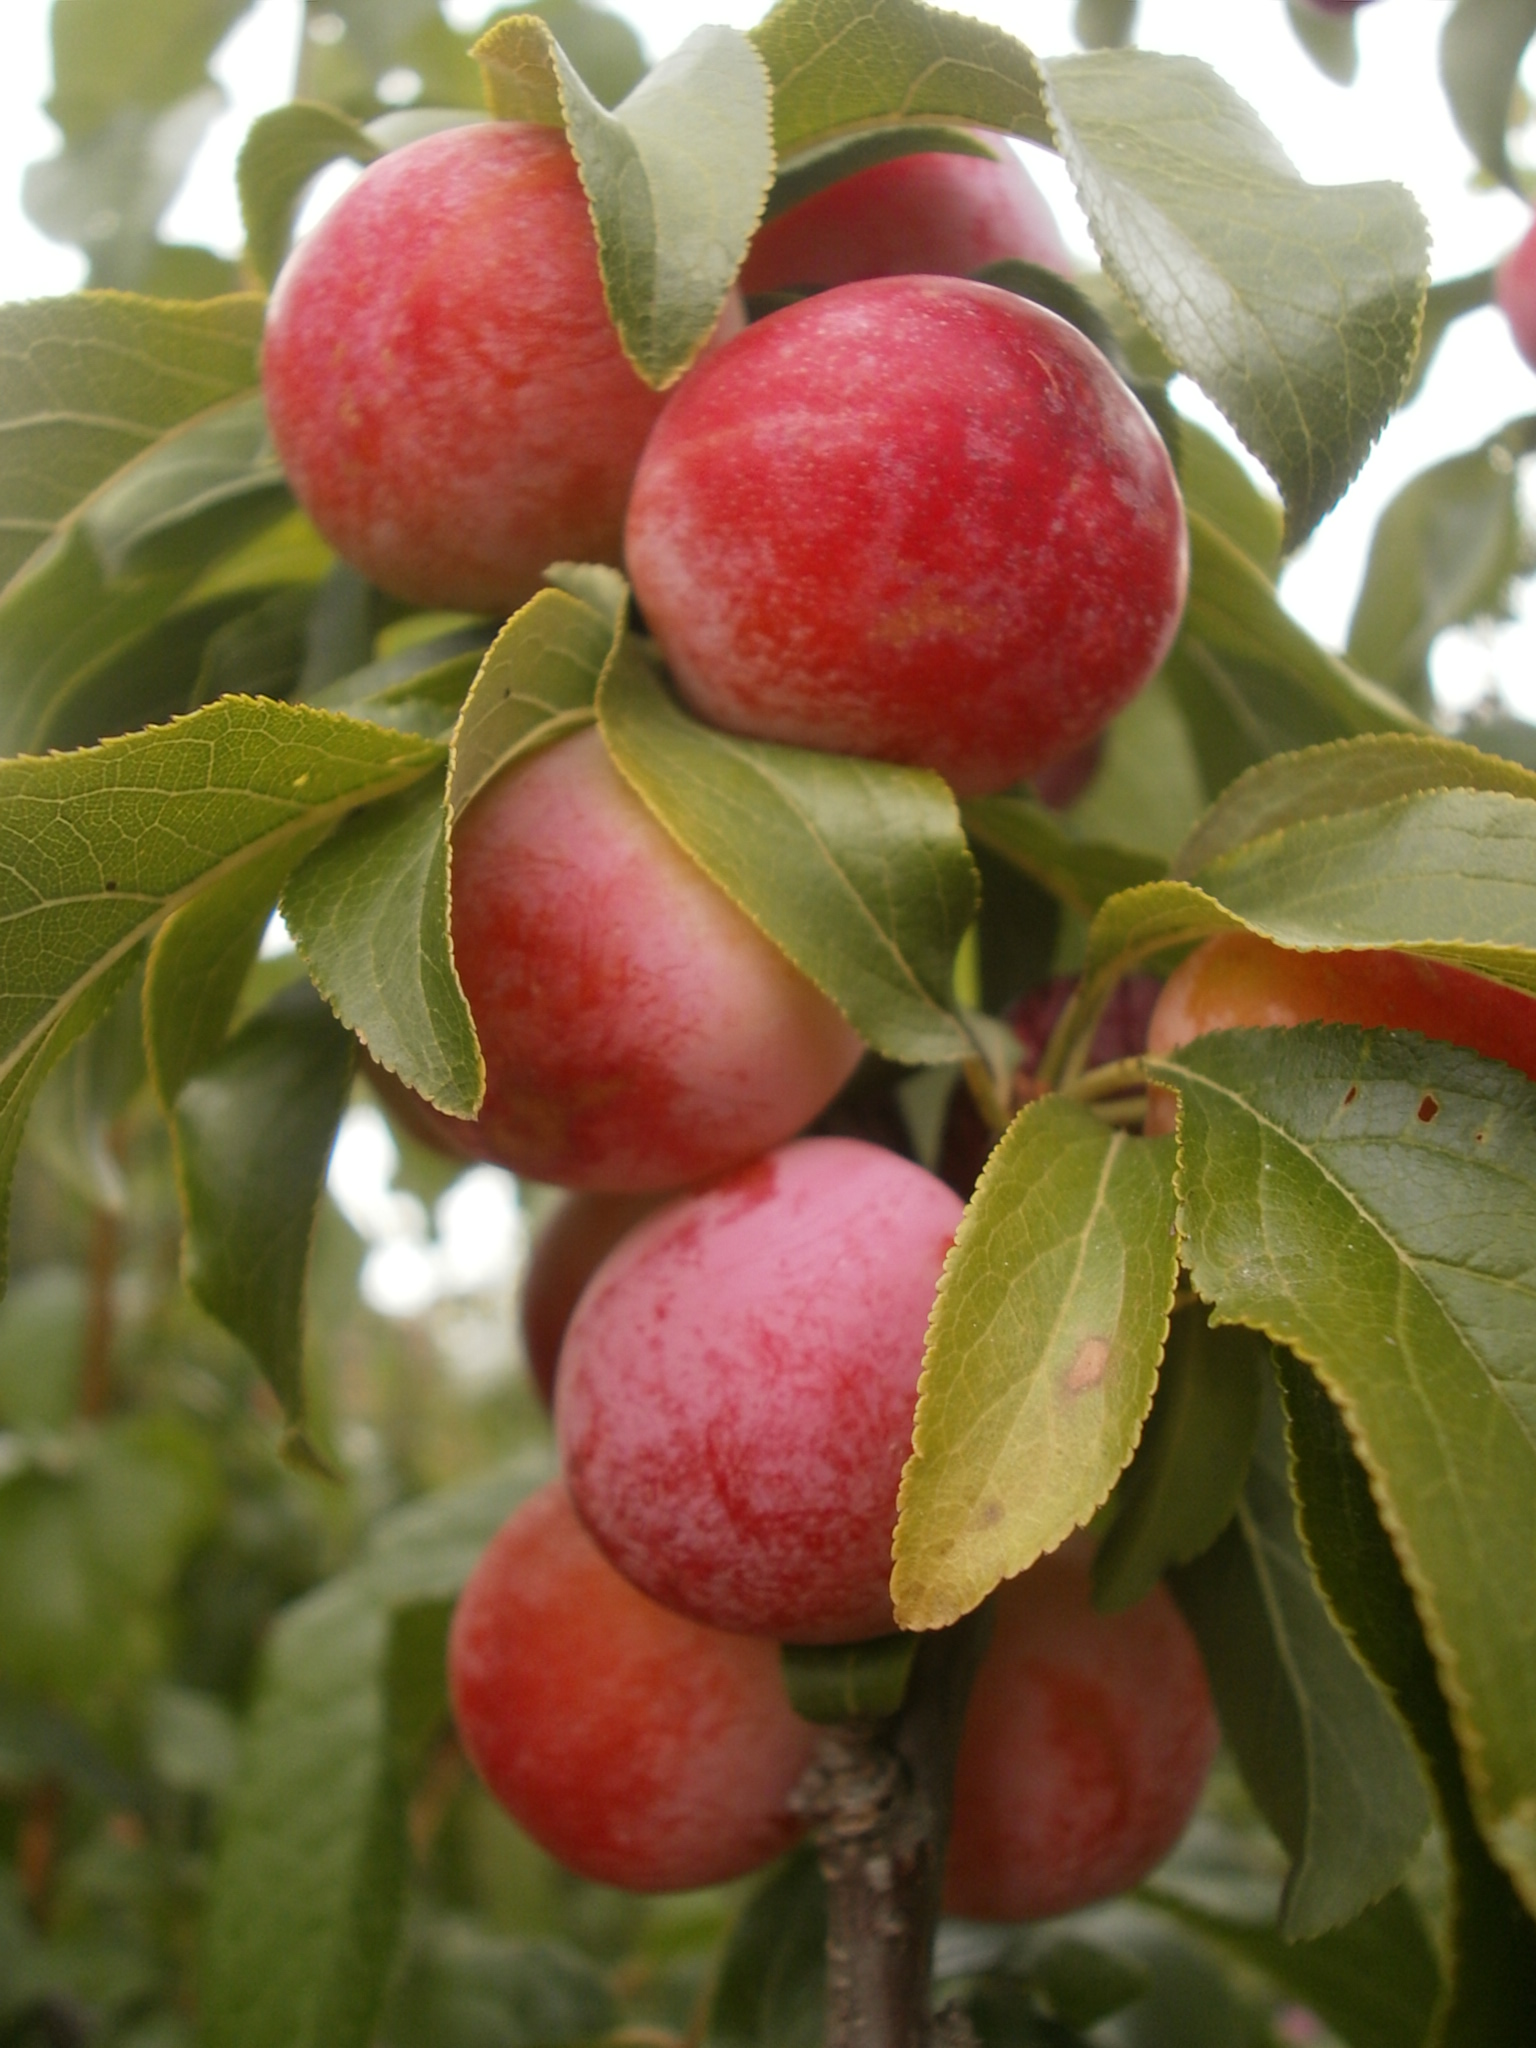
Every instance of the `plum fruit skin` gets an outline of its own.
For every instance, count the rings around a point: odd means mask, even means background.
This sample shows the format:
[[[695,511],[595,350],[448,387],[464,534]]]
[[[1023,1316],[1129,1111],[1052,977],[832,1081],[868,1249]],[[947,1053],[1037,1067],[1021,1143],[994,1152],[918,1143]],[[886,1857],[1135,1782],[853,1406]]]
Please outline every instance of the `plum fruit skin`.
[[[565,1336],[554,1405],[563,1466],[576,1509],[614,1564],[651,1596],[703,1623],[798,1642],[852,1642],[894,1627],[888,1586],[899,1477],[908,1454],[929,1309],[963,1207],[958,1196],[919,1166],[859,1140],[820,1137],[791,1144],[701,1191],[673,1202],[630,1234],[590,1281]]]
[[[746,293],[767,293],[799,286],[827,286],[898,274],[967,275],[1004,259],[1022,260],[1068,275],[1072,264],[1048,203],[1012,150],[999,141],[997,158],[928,151],[873,164],[812,195],[762,225],[755,237],[738,282]]]
[[[471,804],[452,833],[452,933],[455,962],[487,1064],[486,1098],[472,1125],[432,1113],[445,1141],[529,1178],[612,1193],[673,1189],[734,1166],[797,1132],[828,1103],[861,1057],[862,1043],[841,1015],[675,843],[614,769],[597,730],[590,728],[504,770]]]
[[[273,439],[299,502],[339,554],[389,593],[422,605],[505,615],[532,595],[547,564],[560,558],[618,564],[625,500],[642,445],[664,403],[626,360],[604,302],[590,217],[572,153],[557,129],[494,121],[432,134],[378,160],[294,252],[279,275],[267,316],[261,372]]]
[[[494,1796],[544,1849],[580,1876],[637,1891],[668,1891],[719,1883],[756,1869],[789,1847],[802,1831],[788,1798],[809,1759],[815,1733],[789,1707],[775,1644],[703,1628],[656,1605],[611,1569],[580,1524],[556,1481],[527,1500],[494,1537],[464,1588],[452,1625],[447,1662],[455,1717],[463,1746]]]
[[[743,735],[937,769],[962,796],[996,792],[1072,753],[1104,726],[1154,672],[1175,634],[1187,587],[1187,535],[1173,467],[1149,417],[1100,352],[1054,313],[995,288],[961,279],[898,276],[839,287],[762,320],[709,355],[674,394],[641,456],[626,526],[626,559],[639,601],[687,702],[706,720]]]
[[[1310,1022],[1340,1023],[1414,1031],[1510,1064],[1536,1081],[1536,998],[1451,964],[1384,949],[1325,952],[1290,951],[1254,934],[1233,931],[1211,938],[1181,963],[1165,985],[1148,1025],[1147,1051],[1154,1056],[1170,1053],[1204,1033],[1240,1027],[1288,1027]],[[1174,1130],[1174,1092],[1156,1086],[1150,1093],[1145,1130],[1154,1135]]]
[[[1498,266],[1495,279],[1495,301],[1506,317],[1514,345],[1527,364],[1536,369],[1536,221],[1525,236]]]
[[[1089,1549],[1076,1540],[998,1590],[993,1634],[971,1696],[959,1749],[945,1890],[945,1910],[970,1918],[1013,1922],[1066,1914],[1130,1888],[1161,1860],[1181,1835],[1199,1800],[1220,1736],[1194,1637],[1162,1585],[1127,1612],[1100,1615],[1092,1606]]]

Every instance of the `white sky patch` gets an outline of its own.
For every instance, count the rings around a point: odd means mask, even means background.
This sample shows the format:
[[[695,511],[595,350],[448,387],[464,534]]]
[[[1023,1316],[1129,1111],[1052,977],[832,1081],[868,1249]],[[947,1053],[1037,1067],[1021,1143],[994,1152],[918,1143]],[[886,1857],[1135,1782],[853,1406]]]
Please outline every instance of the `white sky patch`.
[[[376,1312],[395,1319],[427,1319],[446,1366],[468,1385],[486,1385],[510,1372],[518,1358],[511,1317],[512,1292],[526,1261],[529,1233],[513,1176],[494,1166],[476,1165],[454,1180],[429,1211],[418,1197],[393,1185],[401,1158],[384,1116],[370,1104],[350,1106],[342,1120],[328,1171],[328,1190],[345,1218],[368,1246],[360,1278],[361,1297]]]

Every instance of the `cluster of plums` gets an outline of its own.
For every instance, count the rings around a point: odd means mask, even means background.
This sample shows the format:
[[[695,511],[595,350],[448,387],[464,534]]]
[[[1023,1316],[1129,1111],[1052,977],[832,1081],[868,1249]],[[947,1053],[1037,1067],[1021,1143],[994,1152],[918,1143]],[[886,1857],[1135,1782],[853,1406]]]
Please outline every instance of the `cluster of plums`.
[[[767,222],[747,259],[744,287],[790,300],[748,326],[734,296],[701,358],[665,399],[625,359],[604,303],[588,209],[571,152],[556,130],[492,122],[433,134],[373,165],[284,267],[269,310],[263,377],[273,434],[298,498],[337,551],[387,591],[424,606],[502,615],[527,600],[554,559],[623,563],[672,682],[696,716],[741,735],[933,769],[964,795],[1058,771],[1155,671],[1178,624],[1187,570],[1181,500],[1162,440],[1108,362],[1065,320],[966,274],[1003,257],[1065,267],[1050,214],[1013,156],[934,153],[873,165]],[[742,1873],[778,1853],[798,1829],[790,1799],[814,1737],[788,1704],[776,1645],[851,1642],[890,1631],[890,1545],[930,1306],[963,1206],[949,1185],[893,1151],[849,1137],[798,1137],[846,1083],[863,1050],[847,1021],[682,851],[616,771],[594,726],[511,765],[469,807],[452,842],[453,952],[487,1063],[486,1102],[473,1125],[408,1102],[418,1129],[575,1194],[538,1250],[525,1304],[531,1360],[552,1395],[564,1477],[526,1503],[493,1541],[460,1601],[449,1657],[459,1731],[486,1783],[538,1840],[579,1873],[642,1890],[694,1886]],[[947,1898],[955,1911],[1009,1919],[1066,1911],[1132,1884],[1178,1837],[1201,1788],[1217,1735],[1195,1645],[1163,1590],[1123,1615],[1093,1611],[1085,1552],[1071,1544],[1003,1589],[961,1746]],[[1279,1017],[1217,1016],[1186,973],[1176,1033]]]

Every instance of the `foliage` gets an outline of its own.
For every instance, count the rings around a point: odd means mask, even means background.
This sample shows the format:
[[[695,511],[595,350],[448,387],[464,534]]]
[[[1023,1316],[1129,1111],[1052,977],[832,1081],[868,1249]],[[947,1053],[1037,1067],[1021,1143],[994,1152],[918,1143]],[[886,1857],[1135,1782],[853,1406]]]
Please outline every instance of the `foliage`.
[[[1238,927],[1298,948],[1399,947],[1536,993],[1536,770],[1529,729],[1436,731],[1429,658],[1439,632],[1501,611],[1532,564],[1517,492],[1529,418],[1414,477],[1380,520],[1344,656],[1314,643],[1276,595],[1280,562],[1341,496],[1450,321],[1486,301],[1486,278],[1426,290],[1424,224],[1397,187],[1311,188],[1207,66],[1135,50],[1135,5],[1079,0],[1080,56],[1044,63],[1007,33],[905,0],[783,0],[751,34],[705,29],[651,72],[630,29],[584,0],[512,10],[477,44],[425,0],[343,0],[308,11],[292,104],[256,124],[240,167],[247,259],[166,245],[157,225],[220,99],[206,67],[246,0],[56,0],[54,113],[62,149],[28,177],[32,217],[89,252],[91,291],[0,311],[0,1211],[11,1245],[0,1354],[0,2040],[230,2048],[547,2048],[611,2036],[781,2048],[817,2042],[824,1908],[813,1858],[796,1854],[758,1887],[646,1903],[567,1878],[518,1835],[471,1780],[446,1728],[441,1656],[450,1606],[484,1539],[547,1465],[547,1429],[516,1372],[473,1385],[453,1317],[384,1319],[359,1300],[360,1244],[324,1190],[335,1129],[360,1094],[354,1043],[453,1117],[473,1115],[486,1077],[449,943],[450,826],[507,762],[595,721],[621,773],[682,848],[849,1017],[874,1056],[836,1113],[937,1153],[972,1097],[999,1127],[936,1303],[895,1555],[900,1619],[942,1627],[1091,1520],[1101,1604],[1127,1605],[1166,1571],[1205,1651],[1232,1755],[1191,1838],[1141,1895],[1040,1930],[944,1929],[938,1976],[984,2043],[1261,2048],[1298,2006],[1351,2048],[1514,2048],[1536,2007],[1536,1319],[1536,1090],[1524,1076],[1447,1045],[1339,1026],[1217,1035],[1108,1084],[1087,1067],[1094,1024],[1122,977]],[[508,623],[410,612],[338,564],[289,497],[255,394],[263,301],[313,177],[451,121],[526,118],[566,129],[590,197],[609,309],[639,371],[663,388],[707,342],[758,219],[864,164],[984,125],[1061,154],[1104,266],[1076,295],[1026,270],[1003,281],[1103,326],[1168,431],[1190,515],[1191,599],[1164,672],[1112,729],[1094,782],[1065,812],[1022,790],[959,805],[932,774],[736,739],[681,710],[615,571],[565,563]],[[1457,0],[1441,48],[1454,119],[1489,177],[1508,180],[1511,89],[1536,11],[1513,0]],[[791,1694],[809,1715],[885,1710],[904,1685],[909,1644],[791,1655]],[[1033,1084],[995,1011],[1054,967],[1084,972]],[[1176,372],[1198,383],[1274,480],[1272,496],[1172,403]],[[1331,77],[1353,75],[1353,24],[1294,0],[1295,32]],[[1180,1096],[1178,1139],[1129,1136],[1126,1098],[1153,1078]],[[399,1128],[403,1201],[436,1201],[454,1175]],[[512,1365],[505,1306],[467,1298],[460,1317]],[[378,89],[391,71],[420,79],[417,105],[390,112]],[[279,902],[298,953],[259,957]]]

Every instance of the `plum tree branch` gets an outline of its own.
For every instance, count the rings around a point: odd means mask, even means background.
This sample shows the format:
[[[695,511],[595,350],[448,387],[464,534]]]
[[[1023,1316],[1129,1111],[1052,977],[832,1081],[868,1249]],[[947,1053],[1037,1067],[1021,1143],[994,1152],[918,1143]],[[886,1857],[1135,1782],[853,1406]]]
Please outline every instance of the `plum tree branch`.
[[[828,1725],[795,1800],[811,1827],[828,1892],[825,2048],[939,2048],[957,2048],[961,2038],[948,2015],[935,2021],[930,1996],[933,1941],[939,1913],[955,1760],[969,1692],[990,1631],[985,1609],[920,1644],[902,1710],[888,1720],[853,1720]]]

